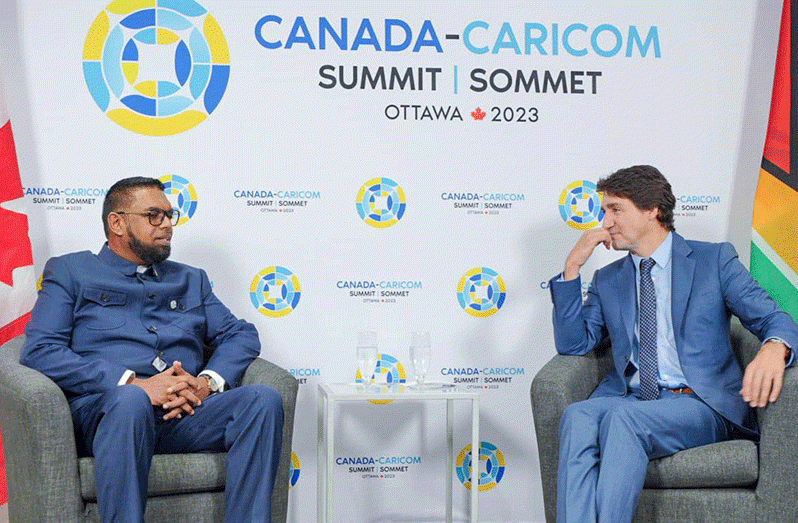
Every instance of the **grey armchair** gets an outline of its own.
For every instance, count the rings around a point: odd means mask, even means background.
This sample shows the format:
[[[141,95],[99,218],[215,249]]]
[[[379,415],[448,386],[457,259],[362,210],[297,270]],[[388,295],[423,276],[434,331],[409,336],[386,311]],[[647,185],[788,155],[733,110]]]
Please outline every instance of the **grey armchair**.
[[[11,523],[76,522],[99,522],[93,458],[78,458],[70,412],[65,396],[57,385],[44,375],[18,363],[25,336],[20,336],[9,341],[0,348],[0,423],[6,460],[9,518]],[[226,453],[154,455],[149,479],[146,521],[151,522],[218,522],[224,520],[224,500]],[[294,376],[266,360],[258,358],[249,365],[243,380],[244,384],[266,384],[276,389],[283,396],[284,424],[281,458],[272,499],[272,523],[285,523],[287,516],[288,480],[295,408],[298,386]],[[179,470],[187,472],[183,474],[173,474]]]
[[[638,523],[682,523],[686,522],[737,523],[761,523],[798,522],[798,386],[798,369],[787,369],[783,390],[777,402],[757,412],[761,433],[760,444],[745,440],[735,440],[689,449],[649,463],[644,487],[634,521]],[[546,518],[547,523],[555,523],[558,455],[558,435],[561,416],[567,405],[587,398],[612,366],[610,343],[605,343],[600,349],[584,357],[557,355],[543,367],[534,379],[530,390],[539,452]],[[731,338],[738,360],[744,365],[751,361],[760,347],[759,340],[736,322],[732,327]]]

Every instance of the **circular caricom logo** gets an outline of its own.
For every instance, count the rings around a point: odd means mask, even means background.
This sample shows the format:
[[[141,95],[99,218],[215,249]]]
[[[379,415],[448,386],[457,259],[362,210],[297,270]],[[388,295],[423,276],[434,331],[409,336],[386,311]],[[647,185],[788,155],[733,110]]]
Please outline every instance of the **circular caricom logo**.
[[[226,89],[230,71],[229,49],[220,26],[204,7],[192,0],[118,0],[108,5],[96,18],[90,28],[84,45],[83,60],[84,77],[91,96],[103,112],[116,123],[129,130],[143,135],[162,136],[178,134],[200,124],[216,109]]]
[[[480,444],[480,462],[474,467],[479,470],[479,479],[478,488],[480,492],[487,491],[495,488],[502,479],[505,471],[505,462],[504,457],[500,450],[494,445],[483,440]],[[468,444],[459,454],[456,461],[456,469],[457,475],[460,481],[467,489],[471,489],[471,483],[472,445]]]
[[[506,296],[506,286],[500,275],[495,271],[486,267],[478,267],[470,270],[463,275],[458,283],[457,294],[460,305],[468,314],[478,317],[486,317],[496,313],[503,306]]]
[[[361,219],[371,226],[379,228],[385,228],[395,225],[402,217],[406,208],[406,199],[403,189],[394,181],[388,178],[377,177],[367,181],[360,189],[356,198],[356,206]]]
[[[292,451],[291,456],[291,461],[289,473],[289,489],[294,487],[298,481],[300,475],[301,469],[301,464],[299,459],[296,453]]]
[[[372,382],[383,383],[389,385],[406,383],[406,372],[403,365],[398,359],[387,353],[382,353],[378,355],[375,371],[369,381]],[[356,382],[363,383],[363,377],[358,368],[356,375]]]
[[[301,291],[298,278],[288,269],[278,266],[272,266],[264,269],[257,274],[252,281],[250,289],[250,296],[253,306],[262,314],[269,317],[281,317],[287,315],[295,309],[300,299]]]
[[[384,392],[388,392],[395,387],[400,391],[404,390],[404,385],[406,382],[406,372],[403,365],[398,359],[387,353],[382,353],[378,355],[376,368],[374,373],[368,381],[370,383],[376,382],[381,385],[380,389]],[[356,373],[356,383],[365,383],[359,368]],[[394,400],[368,400],[374,404],[389,404]]]
[[[164,185],[164,194],[176,196],[177,209],[180,211],[180,217],[177,226],[184,224],[192,218],[196,211],[198,199],[196,191],[193,185],[187,179],[177,175],[168,175],[158,178]]]
[[[568,185],[561,193],[559,201],[559,209],[562,219],[571,227],[580,230],[591,229],[601,224],[605,214],[601,206],[601,197],[596,188],[596,184],[587,180],[577,180]]]

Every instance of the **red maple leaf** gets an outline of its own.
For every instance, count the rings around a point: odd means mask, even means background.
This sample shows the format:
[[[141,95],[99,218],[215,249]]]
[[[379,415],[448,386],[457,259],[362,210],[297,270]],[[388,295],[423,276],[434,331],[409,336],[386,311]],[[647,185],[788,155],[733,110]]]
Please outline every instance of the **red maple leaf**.
[[[28,220],[26,215],[14,212],[0,207],[0,228],[3,232],[0,236],[0,282],[13,286],[13,270],[17,268],[32,265],[33,261],[31,246],[28,234]],[[0,128],[0,204],[23,197],[23,193],[10,121]]]
[[[474,111],[470,112],[473,119],[479,121],[483,120],[486,115],[486,112],[482,111],[481,107],[477,107]]]

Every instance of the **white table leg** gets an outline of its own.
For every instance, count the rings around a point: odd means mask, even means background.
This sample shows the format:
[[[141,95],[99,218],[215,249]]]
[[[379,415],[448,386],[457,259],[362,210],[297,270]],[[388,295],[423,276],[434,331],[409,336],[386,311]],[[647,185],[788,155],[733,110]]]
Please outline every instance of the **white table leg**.
[[[472,439],[471,482],[471,523],[478,523],[478,501],[480,466],[480,451],[481,443],[479,437],[479,403],[477,398],[472,401]]]
[[[324,405],[326,402],[326,398],[319,387],[317,402],[317,477],[317,523],[324,523],[324,501],[325,487],[324,480],[326,472],[327,461],[325,441],[325,430]]]
[[[328,402],[326,417],[327,423],[327,445],[326,452],[327,456],[326,471],[327,475],[326,480],[326,491],[327,523],[331,523],[334,521],[333,516],[333,491],[334,461],[334,423],[335,401],[331,398]]]
[[[452,485],[453,477],[454,457],[453,453],[454,449],[453,444],[453,400],[446,400],[447,408],[447,450],[448,448],[447,459],[446,488],[446,523],[452,523],[452,508],[453,500]]]

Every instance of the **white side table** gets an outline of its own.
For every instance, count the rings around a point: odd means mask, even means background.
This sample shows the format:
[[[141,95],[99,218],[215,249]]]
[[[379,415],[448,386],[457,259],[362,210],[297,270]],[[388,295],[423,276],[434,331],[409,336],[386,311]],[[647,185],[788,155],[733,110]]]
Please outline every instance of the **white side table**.
[[[317,407],[318,415],[318,456],[317,515],[318,523],[333,523],[333,502],[334,448],[335,438],[334,431],[335,409],[337,403],[344,402],[375,400],[379,401],[392,400],[411,400],[416,401],[445,400],[447,405],[447,435],[448,457],[446,480],[446,523],[452,523],[452,485],[454,462],[453,435],[453,401],[458,400],[470,400],[472,408],[472,441],[470,515],[470,523],[477,523],[478,505],[480,449],[479,430],[479,393],[449,385],[426,389],[414,389],[404,385],[364,387],[356,384],[331,384],[321,383],[318,388],[319,396]]]

